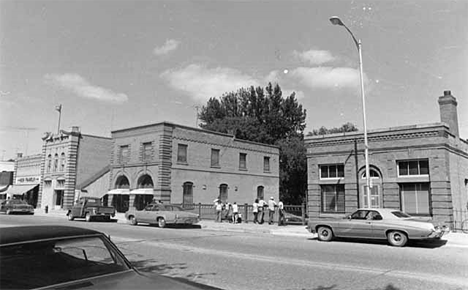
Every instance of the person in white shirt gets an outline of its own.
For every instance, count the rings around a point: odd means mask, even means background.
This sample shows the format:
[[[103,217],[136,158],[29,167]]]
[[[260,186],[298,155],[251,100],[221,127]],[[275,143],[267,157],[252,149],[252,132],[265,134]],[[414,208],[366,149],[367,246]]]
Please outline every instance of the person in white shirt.
[[[258,218],[259,206],[259,202],[258,198],[256,199],[255,200],[253,204],[253,212],[254,218],[253,222],[256,223],[258,223]]]
[[[273,220],[275,211],[275,207],[277,206],[276,202],[274,201],[274,197],[271,197],[269,201],[268,202],[269,218],[269,223],[270,225],[273,224]]]
[[[236,202],[235,201],[232,205],[232,218],[234,223],[236,224],[238,221],[239,215],[238,210],[238,206]]]
[[[259,214],[259,222],[257,223],[262,224],[264,223],[264,215],[266,202],[265,202],[262,197],[259,202],[259,208],[258,206]]]
[[[216,200],[214,205],[216,212],[216,218],[215,222],[221,222],[222,206],[223,208],[223,206],[220,200]]]
[[[282,201],[280,200],[279,199],[278,206],[278,211],[279,215],[278,220],[278,226],[285,226],[286,224],[286,222],[284,210],[284,205]]]

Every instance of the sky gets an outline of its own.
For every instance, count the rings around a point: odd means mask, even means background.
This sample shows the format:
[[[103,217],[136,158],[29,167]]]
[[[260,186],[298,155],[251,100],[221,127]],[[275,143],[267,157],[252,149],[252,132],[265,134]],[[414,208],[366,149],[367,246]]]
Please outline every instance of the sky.
[[[457,98],[460,136],[468,139],[468,17],[468,0],[367,1],[339,0],[320,1],[310,0],[176,1],[84,0],[80,1],[0,0],[0,160],[14,159],[17,153],[28,155],[41,153],[44,132],[57,132],[59,119],[58,105],[62,105],[60,129],[69,131],[72,126],[78,126],[83,134],[111,137],[110,131],[165,121],[193,127],[197,126],[197,111],[211,98],[254,85],[264,87],[270,82],[279,84],[285,97],[295,93],[299,102],[307,112],[305,133],[321,127],[339,127],[348,121],[363,129],[359,71],[359,54],[353,39],[344,27],[330,24],[329,17],[337,15],[362,43],[362,48],[368,130],[409,125],[441,122],[437,98],[447,89]]]

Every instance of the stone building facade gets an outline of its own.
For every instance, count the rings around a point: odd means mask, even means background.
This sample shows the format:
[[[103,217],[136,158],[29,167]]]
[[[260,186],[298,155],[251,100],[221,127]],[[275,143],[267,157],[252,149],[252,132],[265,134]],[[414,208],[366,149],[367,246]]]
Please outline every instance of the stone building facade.
[[[66,209],[70,208],[77,197],[76,192],[77,186],[81,185],[91,178],[93,178],[100,172],[108,168],[109,164],[112,141],[110,138],[81,134],[79,127],[73,127],[70,132],[61,130],[59,134],[46,133],[43,139],[43,145],[41,167],[41,173],[42,179],[40,184],[38,200],[38,206],[43,208],[47,205],[49,209]]]
[[[20,198],[27,201],[27,202],[35,207],[38,205],[38,200],[40,184],[42,179],[41,174],[41,169],[42,155],[40,154],[25,156],[18,154],[15,163],[13,179],[13,185],[8,193],[11,197],[11,198],[15,197]]]
[[[370,175],[371,183],[371,207],[395,208],[413,215],[428,216],[436,220],[453,226],[465,218],[468,199],[468,142],[458,136],[457,101],[448,90],[438,99],[442,123],[398,127],[368,131]],[[308,172],[308,213],[310,217],[345,216],[360,207],[367,207],[364,148],[363,132],[348,132],[348,133],[306,137]]]
[[[154,199],[167,203],[190,205],[194,203],[212,203],[214,199],[219,198],[224,201],[251,204],[256,197],[272,196],[278,199],[279,193],[279,147],[235,139],[230,135],[163,122],[155,124],[113,131],[112,134],[113,144],[110,173],[110,188],[108,201],[120,211],[125,211],[130,207],[142,208],[145,204]]]

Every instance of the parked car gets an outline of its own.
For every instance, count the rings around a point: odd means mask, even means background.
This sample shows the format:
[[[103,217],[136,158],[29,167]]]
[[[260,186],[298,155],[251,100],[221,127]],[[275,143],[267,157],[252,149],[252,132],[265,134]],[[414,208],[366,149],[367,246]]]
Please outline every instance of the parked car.
[[[393,209],[371,208],[367,209],[363,208],[356,211],[350,215],[343,218],[313,218],[309,219],[307,228],[312,233],[317,233],[319,241],[331,241],[334,237],[353,238],[380,239],[387,239],[392,246],[403,247],[410,240],[440,239],[448,229],[444,226],[434,225],[429,218],[421,218],[413,217],[401,211]]]
[[[44,226],[30,226],[8,227],[2,228],[0,238],[0,289],[30,289],[34,288],[49,289],[184,289],[216,289],[209,286],[199,285],[195,283],[181,281],[159,275],[145,275],[136,270],[126,258],[104,233],[88,229],[64,226]]]
[[[287,224],[292,224],[301,225],[303,224],[303,220],[302,217],[292,213],[286,211],[284,212],[286,223]]]
[[[34,215],[34,208],[33,206],[28,204],[26,201],[18,199],[8,199],[10,200],[5,200],[1,201],[0,206],[0,212],[4,212],[8,215],[14,213],[22,213]]]
[[[125,215],[126,219],[133,225],[136,225],[141,222],[141,223],[158,224],[159,227],[162,228],[169,224],[182,224],[189,225],[194,224],[199,222],[199,215],[185,211],[179,206],[167,204],[148,204],[143,210],[139,211],[132,209],[126,212]]]
[[[76,218],[85,218],[86,221],[89,222],[94,219],[99,217],[108,220],[115,216],[115,211],[114,207],[110,206],[103,206],[100,199],[96,198],[86,197],[82,197],[75,203],[71,209],[67,211],[68,220],[72,221]]]

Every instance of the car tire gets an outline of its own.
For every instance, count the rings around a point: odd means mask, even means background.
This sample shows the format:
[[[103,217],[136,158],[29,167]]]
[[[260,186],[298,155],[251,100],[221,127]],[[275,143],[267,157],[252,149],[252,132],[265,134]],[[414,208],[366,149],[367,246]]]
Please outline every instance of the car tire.
[[[166,223],[165,219],[161,217],[162,218],[158,218],[158,224],[159,228],[163,228],[166,227]]]
[[[138,225],[138,222],[135,216],[130,216],[129,219],[130,224],[136,226],[134,225]]]
[[[69,221],[73,221],[74,219],[74,217],[72,213],[70,212],[68,215],[68,219]]]
[[[389,243],[393,246],[397,247],[401,247],[405,246],[408,240],[408,238],[406,234],[400,231],[391,231],[387,233],[387,239]]]
[[[333,232],[331,228],[322,226],[323,227],[319,227],[317,231],[318,239],[318,240],[328,242],[332,240],[333,238]]]
[[[7,210],[6,211],[6,215],[10,215],[11,214],[11,210],[9,209]]]
[[[86,222],[91,222],[92,218],[91,214],[88,212],[87,214],[86,212],[85,218]]]

